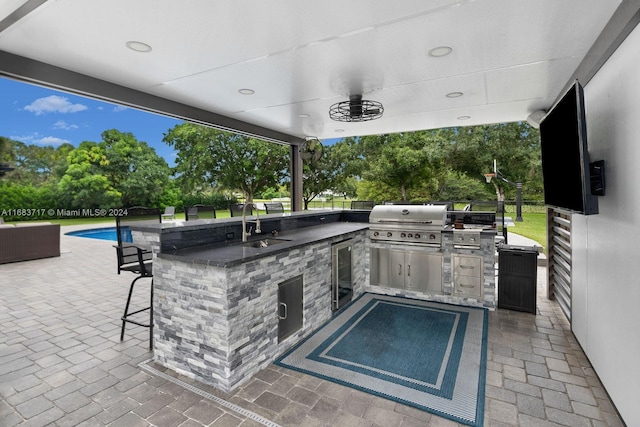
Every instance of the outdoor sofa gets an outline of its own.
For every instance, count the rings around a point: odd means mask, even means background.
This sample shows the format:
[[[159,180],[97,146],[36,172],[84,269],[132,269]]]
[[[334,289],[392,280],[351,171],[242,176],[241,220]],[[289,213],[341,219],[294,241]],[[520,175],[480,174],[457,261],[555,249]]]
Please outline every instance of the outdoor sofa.
[[[48,223],[19,223],[15,225],[11,224],[0,224],[0,264],[30,260],[43,258],[60,256],[60,225]]]

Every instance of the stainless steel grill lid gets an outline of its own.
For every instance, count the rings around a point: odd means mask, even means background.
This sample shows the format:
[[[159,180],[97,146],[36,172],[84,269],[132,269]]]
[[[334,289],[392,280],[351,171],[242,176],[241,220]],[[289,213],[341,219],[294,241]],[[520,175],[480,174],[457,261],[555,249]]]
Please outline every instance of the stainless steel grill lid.
[[[435,229],[443,229],[446,224],[447,216],[446,206],[442,205],[375,205],[371,212],[369,219],[370,224],[378,226],[401,226],[414,228]]]

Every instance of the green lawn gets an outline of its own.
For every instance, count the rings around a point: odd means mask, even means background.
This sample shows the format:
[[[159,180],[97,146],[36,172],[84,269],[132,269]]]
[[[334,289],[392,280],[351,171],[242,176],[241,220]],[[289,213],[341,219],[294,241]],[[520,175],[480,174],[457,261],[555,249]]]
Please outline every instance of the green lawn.
[[[508,228],[508,231],[531,239],[537,242],[546,249],[547,236],[546,227],[546,214],[542,213],[523,213],[523,222],[515,222],[515,226]]]

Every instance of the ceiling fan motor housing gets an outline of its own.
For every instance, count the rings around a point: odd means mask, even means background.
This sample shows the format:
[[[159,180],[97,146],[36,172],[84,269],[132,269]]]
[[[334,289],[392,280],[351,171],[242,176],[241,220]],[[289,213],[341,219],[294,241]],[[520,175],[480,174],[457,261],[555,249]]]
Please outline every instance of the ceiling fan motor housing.
[[[359,117],[363,115],[363,107],[362,96],[360,95],[351,95],[349,98],[349,110],[351,117]]]

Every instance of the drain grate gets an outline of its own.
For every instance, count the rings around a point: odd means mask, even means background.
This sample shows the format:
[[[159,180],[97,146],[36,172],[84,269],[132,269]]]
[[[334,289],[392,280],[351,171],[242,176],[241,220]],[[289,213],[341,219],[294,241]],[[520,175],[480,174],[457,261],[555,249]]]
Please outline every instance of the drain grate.
[[[142,369],[153,375],[164,379],[192,392],[202,397],[210,400],[222,406],[246,417],[268,427],[280,427],[279,425],[251,411],[234,404],[202,390],[198,388],[157,370],[146,364],[152,360],[151,358],[140,363],[138,366]]]

